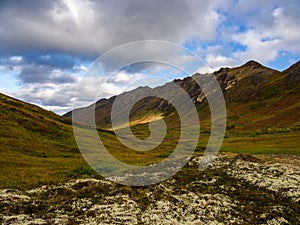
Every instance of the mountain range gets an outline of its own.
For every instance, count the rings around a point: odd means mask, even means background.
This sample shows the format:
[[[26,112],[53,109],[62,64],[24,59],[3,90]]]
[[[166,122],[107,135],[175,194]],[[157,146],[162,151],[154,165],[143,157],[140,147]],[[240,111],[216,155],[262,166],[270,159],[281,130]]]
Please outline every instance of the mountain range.
[[[226,102],[228,118],[228,126],[237,130],[249,131],[266,128],[280,127],[299,122],[300,114],[299,90],[300,76],[300,61],[294,64],[289,68],[281,72],[264,66],[254,61],[250,61],[240,67],[232,68],[223,68],[213,73],[218,81],[223,93]],[[169,86],[174,82],[185,90],[193,101],[203,123],[208,125],[210,117],[209,108],[204,94],[195,79],[204,75],[196,73],[192,76],[182,79],[176,79],[172,82],[152,89],[149,87],[138,87],[137,89],[114,96],[108,99],[101,99],[88,107],[76,109],[76,113],[82,122],[87,122],[87,112],[93,108],[95,109],[95,115],[96,125],[103,129],[111,129],[111,110],[114,102],[117,97],[125,99],[123,105],[127,104],[126,99],[130,100],[134,96],[138,96],[146,92],[154,92],[158,89],[168,92]],[[164,99],[157,97],[147,97],[135,103],[130,113],[130,117],[131,125],[148,122],[154,118],[166,118],[174,116],[175,108]],[[63,115],[68,118],[72,118],[72,111]]]

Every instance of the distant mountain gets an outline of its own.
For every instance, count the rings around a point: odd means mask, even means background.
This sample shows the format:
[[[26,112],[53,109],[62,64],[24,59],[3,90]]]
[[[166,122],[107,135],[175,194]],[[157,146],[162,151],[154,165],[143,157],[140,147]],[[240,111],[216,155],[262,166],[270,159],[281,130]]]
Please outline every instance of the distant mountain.
[[[280,72],[264,66],[254,61],[250,61],[240,67],[232,68],[222,68],[214,73],[219,83],[224,95],[226,102],[228,114],[228,123],[234,123],[235,129],[248,130],[269,127],[285,126],[299,121],[300,115],[299,92],[300,62],[298,62],[285,71]],[[163,117],[167,117],[173,114],[175,109],[166,101],[157,97],[148,97],[137,102],[134,106],[131,111],[130,117],[132,124],[136,124],[140,121],[148,121],[147,118],[151,118],[156,115]],[[205,96],[201,89],[193,78],[201,77],[201,74],[195,74],[191,77],[187,77],[181,80],[177,78],[173,81],[187,92],[195,104],[202,119],[209,119],[209,111]],[[116,96],[106,99],[101,99],[91,106],[84,108],[75,109],[84,123],[87,120],[86,115],[88,110],[95,106],[95,117],[96,123],[100,128],[107,129],[111,129],[111,109]],[[172,82],[159,87],[152,89],[148,87],[140,87],[134,90],[120,94],[119,97],[130,100],[133,96],[137,96],[145,92],[154,92],[158,89],[166,93]],[[72,118],[72,112],[63,115],[68,118]],[[231,118],[239,118],[232,122]]]

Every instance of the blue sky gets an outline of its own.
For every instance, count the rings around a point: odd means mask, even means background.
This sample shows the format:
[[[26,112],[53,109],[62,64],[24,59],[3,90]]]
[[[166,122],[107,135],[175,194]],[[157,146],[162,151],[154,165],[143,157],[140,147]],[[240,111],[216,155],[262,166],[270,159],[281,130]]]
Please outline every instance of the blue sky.
[[[268,1],[248,0],[230,0],[192,1],[184,0],[150,1],[118,0],[107,1],[48,0],[42,1],[35,0],[29,1],[2,0],[0,4],[0,92],[7,94],[38,105],[61,114],[71,109],[76,95],[76,89],[82,78],[95,59],[111,49],[126,43],[143,40],[160,40],[172,42],[188,49],[199,55],[204,63],[195,70],[202,73],[211,72],[225,66],[233,67],[241,65],[250,60],[255,60],[265,65],[278,70],[284,70],[292,64],[300,60],[300,0],[272,0]],[[131,65],[115,74],[102,91],[102,97],[109,97],[124,91],[124,87],[134,88],[133,82],[140,85],[137,81],[146,75],[156,77],[162,76],[165,81],[184,76],[172,69],[150,63]],[[92,97],[94,92],[99,92],[99,86],[88,86],[82,93],[80,104],[87,105],[94,101]],[[155,79],[146,79],[145,85],[156,85]],[[189,64],[189,58],[183,54],[181,64]],[[125,57],[131,57],[132,52],[128,52]],[[146,47],[143,51],[152,51]]]

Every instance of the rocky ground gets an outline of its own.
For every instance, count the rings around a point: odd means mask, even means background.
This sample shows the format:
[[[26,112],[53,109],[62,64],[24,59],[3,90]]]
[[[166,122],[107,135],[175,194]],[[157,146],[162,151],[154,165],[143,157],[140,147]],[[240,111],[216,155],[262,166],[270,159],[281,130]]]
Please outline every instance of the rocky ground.
[[[300,157],[284,155],[274,155],[255,157],[248,155],[220,155],[204,172],[198,171],[198,162],[202,157],[196,157],[191,160],[186,167],[171,178],[159,184],[146,187],[132,187],[120,185],[106,180],[92,178],[71,180],[66,183],[55,186],[43,186],[39,188],[26,191],[10,190],[0,190],[0,224],[170,224],[174,225],[185,224],[294,224],[300,224]]]

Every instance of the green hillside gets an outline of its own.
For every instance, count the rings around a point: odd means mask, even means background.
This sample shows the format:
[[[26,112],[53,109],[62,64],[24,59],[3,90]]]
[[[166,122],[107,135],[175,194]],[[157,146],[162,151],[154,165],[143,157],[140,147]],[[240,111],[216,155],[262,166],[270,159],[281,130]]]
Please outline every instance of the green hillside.
[[[70,170],[75,168],[84,162],[78,150],[72,134],[72,130],[71,121],[34,105],[25,103],[0,93],[0,181],[0,188],[5,187],[7,188],[37,186],[43,184],[56,183],[67,178],[67,174]]]

